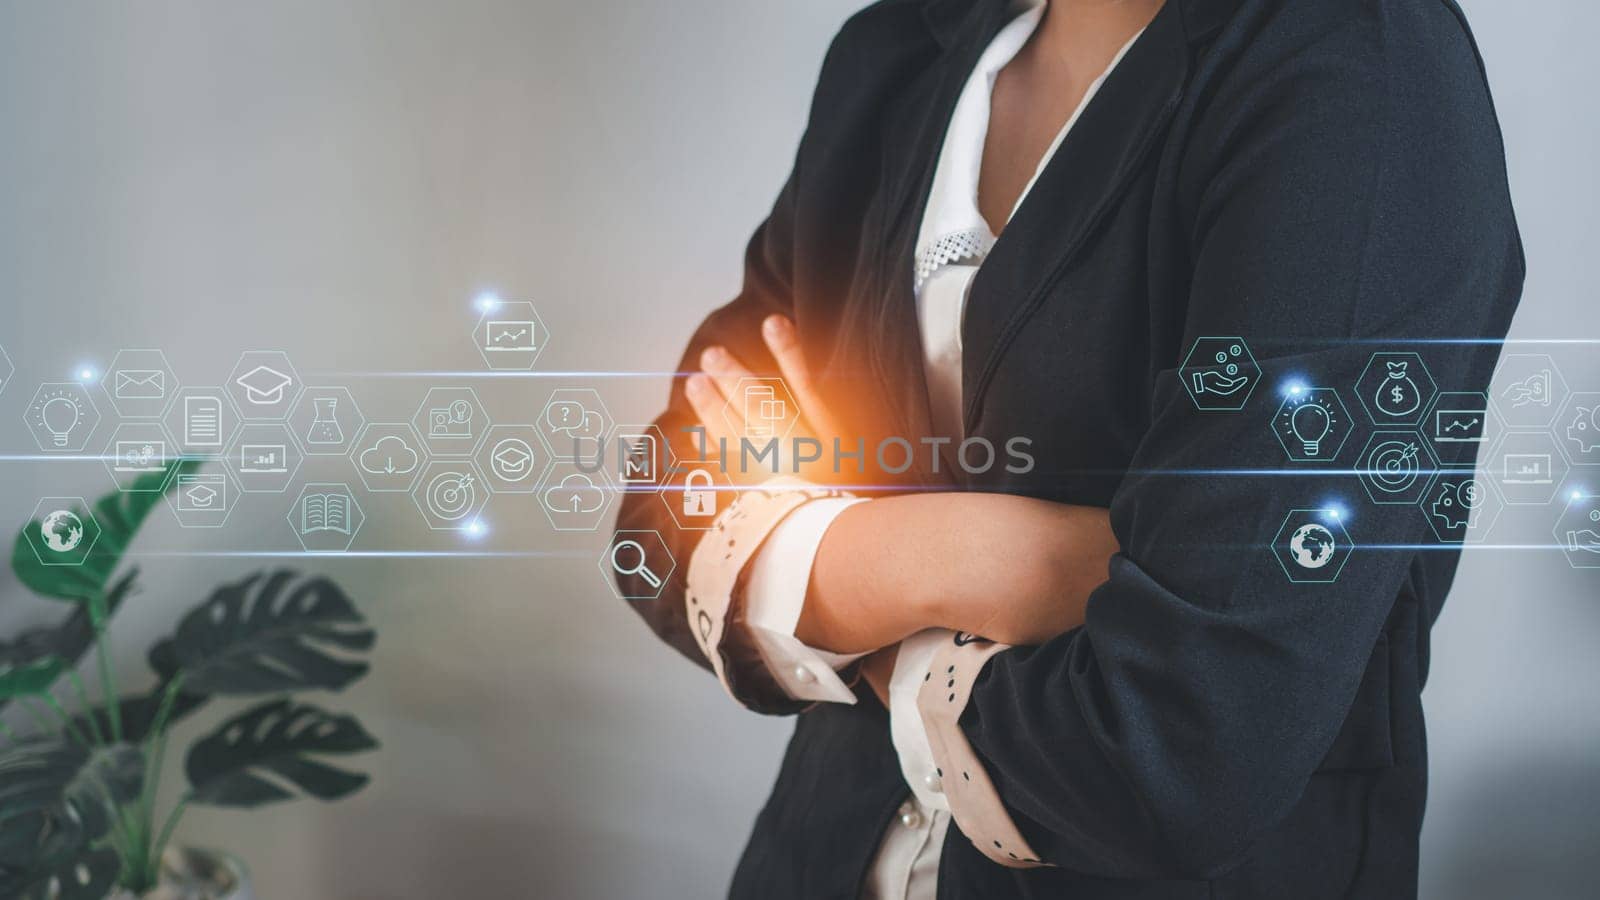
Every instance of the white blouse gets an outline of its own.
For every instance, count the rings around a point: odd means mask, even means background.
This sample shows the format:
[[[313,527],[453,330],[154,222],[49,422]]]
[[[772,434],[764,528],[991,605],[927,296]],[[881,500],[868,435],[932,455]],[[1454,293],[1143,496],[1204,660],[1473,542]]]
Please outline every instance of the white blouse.
[[[989,122],[991,94],[996,77],[1033,34],[1043,16],[1046,0],[1026,0],[1016,4],[1016,14],[982,54],[958,99],[941,151],[919,231],[913,264],[919,326],[934,434],[962,439],[962,324],[970,283],[997,239],[978,209],[978,187]],[[937,868],[950,813],[917,704],[917,693],[936,649],[949,641],[950,632],[931,628],[901,642],[889,688],[891,736],[911,795],[883,836],[865,885],[867,900],[932,900],[935,896]],[[856,698],[836,672],[858,657],[833,654],[808,647],[793,636],[807,592],[812,563],[825,531],[841,510],[863,500],[849,497],[812,500],[777,526],[752,562],[746,589],[746,617],[768,669],[788,695],[803,701],[854,703]],[[1012,210],[1013,215],[1101,85],[1137,39],[1135,35],[1094,82],[1044,154]]]

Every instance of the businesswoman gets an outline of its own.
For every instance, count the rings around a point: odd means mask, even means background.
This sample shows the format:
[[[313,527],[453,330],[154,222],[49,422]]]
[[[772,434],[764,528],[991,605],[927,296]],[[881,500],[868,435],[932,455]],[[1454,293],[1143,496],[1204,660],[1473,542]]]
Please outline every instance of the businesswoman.
[[[1457,553],[1437,547],[1417,506],[1376,503],[1335,465],[1295,469],[1269,429],[1287,381],[1351,391],[1377,349],[1419,350],[1440,390],[1484,391],[1495,360],[1494,340],[1503,337],[1519,297],[1524,266],[1506,185],[1501,141],[1481,63],[1459,9],[1441,0],[884,0],[850,19],[829,49],[791,176],[747,250],[743,291],[695,332],[660,425],[682,459],[697,458],[696,426],[712,438],[741,436],[738,392],[750,377],[782,376],[801,411],[800,433],[846,452],[759,477],[734,467],[746,489],[709,531],[681,528],[654,496],[628,496],[618,528],[659,531],[684,566],[639,612],[666,641],[711,670],[735,699],[758,712],[798,715],[794,739],[734,876],[737,898],[1397,898],[1414,896],[1426,770],[1421,701],[1430,629],[1454,574]],[[1337,579],[1294,579],[1272,550],[1287,515],[1345,505],[1352,549]],[[1182,373],[1196,344],[1219,335],[1254,351],[1237,404],[1198,402]],[[1025,447],[1024,464],[967,465],[987,447]],[[1441,464],[1471,464],[1471,445],[1452,445]]]

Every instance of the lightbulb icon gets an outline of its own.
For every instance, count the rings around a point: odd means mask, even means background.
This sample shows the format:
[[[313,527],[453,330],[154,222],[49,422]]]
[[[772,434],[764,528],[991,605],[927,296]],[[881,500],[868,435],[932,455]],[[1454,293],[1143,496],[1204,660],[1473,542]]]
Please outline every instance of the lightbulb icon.
[[[87,434],[92,432],[98,420],[98,414],[80,384],[63,383],[44,384],[35,395],[26,412],[26,420],[41,448],[47,450],[80,450]]]
[[[81,410],[76,401],[66,396],[58,395],[46,400],[40,411],[40,421],[51,435],[55,447],[65,447],[72,431],[81,419]]]
[[[1291,461],[1308,462],[1333,459],[1338,456],[1350,431],[1346,409],[1335,389],[1297,385],[1298,389],[1290,388],[1274,419],[1273,430]]]
[[[1308,402],[1300,405],[1295,409],[1291,417],[1290,426],[1294,436],[1302,442],[1305,452],[1312,457],[1321,453],[1321,442],[1332,429],[1332,418],[1327,409],[1316,402]]]

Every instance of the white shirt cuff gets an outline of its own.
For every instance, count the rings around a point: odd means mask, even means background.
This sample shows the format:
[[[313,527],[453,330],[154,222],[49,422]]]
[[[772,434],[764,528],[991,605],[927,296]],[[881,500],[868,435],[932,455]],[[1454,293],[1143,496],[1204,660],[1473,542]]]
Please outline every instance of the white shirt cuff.
[[[919,803],[931,809],[949,811],[949,805],[943,791],[942,781],[918,705],[918,696],[936,652],[952,640],[953,631],[931,627],[904,639],[900,644],[888,687],[891,739],[899,760],[903,776]]]
[[[836,672],[866,654],[837,654],[809,647],[793,636],[807,595],[812,566],[822,538],[837,515],[863,498],[838,497],[810,501],[791,513],[771,532],[751,563],[744,593],[744,616],[758,650],[775,682],[793,699],[854,704],[857,698]]]

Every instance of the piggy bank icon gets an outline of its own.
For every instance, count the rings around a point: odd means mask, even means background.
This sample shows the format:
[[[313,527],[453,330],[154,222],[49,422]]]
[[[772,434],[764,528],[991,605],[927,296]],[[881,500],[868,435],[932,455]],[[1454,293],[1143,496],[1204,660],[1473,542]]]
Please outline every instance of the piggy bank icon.
[[[1573,445],[1577,453],[1586,455],[1600,449],[1600,404],[1590,408],[1580,407],[1575,408],[1574,417],[1567,428],[1566,437]]]

